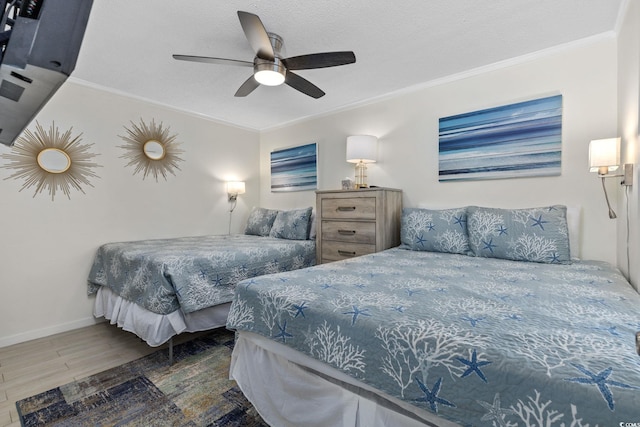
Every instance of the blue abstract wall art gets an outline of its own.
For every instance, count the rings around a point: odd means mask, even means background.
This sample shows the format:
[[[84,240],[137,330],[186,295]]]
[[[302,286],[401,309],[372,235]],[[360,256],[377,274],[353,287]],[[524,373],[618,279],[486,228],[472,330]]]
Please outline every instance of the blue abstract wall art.
[[[562,106],[562,94],[443,118],[439,119],[439,181],[483,180],[524,177],[557,176],[561,174]]]
[[[289,192],[296,191],[313,190],[317,189],[317,143],[312,143],[304,145],[280,150],[275,150],[271,152],[271,192]]]

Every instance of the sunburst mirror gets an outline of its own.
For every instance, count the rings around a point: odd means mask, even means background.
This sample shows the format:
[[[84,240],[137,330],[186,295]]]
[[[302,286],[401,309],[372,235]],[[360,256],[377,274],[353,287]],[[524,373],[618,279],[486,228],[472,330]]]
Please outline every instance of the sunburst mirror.
[[[126,153],[120,157],[130,160],[126,166],[135,166],[133,175],[143,171],[143,179],[150,175],[158,181],[158,177],[163,176],[166,181],[168,172],[175,176],[175,169],[180,170],[178,163],[184,161],[178,154],[184,152],[177,147],[181,144],[176,142],[177,135],[170,135],[169,127],[163,127],[163,123],[157,125],[153,119],[148,126],[141,118],[139,124],[131,123],[131,128],[124,127],[128,134],[119,137],[125,141],[126,144],[118,147],[125,149]]]
[[[83,185],[92,186],[88,178],[99,177],[91,170],[99,165],[91,161],[95,154],[88,151],[93,144],[80,144],[82,133],[72,138],[72,128],[61,134],[53,122],[47,132],[37,121],[35,131],[25,130],[16,141],[12,148],[12,152],[1,156],[10,162],[0,167],[16,170],[13,174],[4,179],[23,179],[24,183],[19,191],[35,186],[35,192],[33,197],[47,189],[53,201],[58,190],[70,198],[71,190],[74,189],[84,193]]]

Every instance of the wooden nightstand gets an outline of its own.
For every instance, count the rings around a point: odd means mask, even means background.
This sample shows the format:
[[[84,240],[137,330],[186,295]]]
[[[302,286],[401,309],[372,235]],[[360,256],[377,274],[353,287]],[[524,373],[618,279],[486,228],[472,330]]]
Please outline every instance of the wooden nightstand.
[[[316,259],[317,264],[340,260],[376,252],[400,245],[400,226],[402,206],[402,190],[387,188],[370,188],[356,190],[332,190],[316,192],[316,206],[318,218],[317,222]]]

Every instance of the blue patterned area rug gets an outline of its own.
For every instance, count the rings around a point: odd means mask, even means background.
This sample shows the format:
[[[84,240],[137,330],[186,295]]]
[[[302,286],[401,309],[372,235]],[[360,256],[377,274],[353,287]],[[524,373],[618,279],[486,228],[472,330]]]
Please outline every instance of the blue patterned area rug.
[[[230,359],[233,346],[233,334],[223,328],[174,347],[174,366],[168,366],[168,350],[160,350],[134,361],[22,400],[16,403],[22,426],[237,426],[267,426],[241,392],[234,381],[228,379]]]

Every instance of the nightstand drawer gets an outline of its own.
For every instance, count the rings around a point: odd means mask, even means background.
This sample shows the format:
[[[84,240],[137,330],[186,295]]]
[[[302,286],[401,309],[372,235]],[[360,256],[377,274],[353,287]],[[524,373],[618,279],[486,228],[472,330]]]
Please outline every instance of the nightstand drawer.
[[[365,219],[376,220],[376,197],[352,197],[350,198],[324,198],[321,202],[320,214],[322,219]]]
[[[323,262],[328,261],[333,261],[351,258],[376,252],[376,248],[375,244],[369,244],[351,243],[331,241],[324,241],[322,249],[322,258]]]
[[[376,239],[376,226],[375,222],[336,221],[323,221],[322,226],[322,239],[326,241],[334,241],[371,244],[375,245]]]

